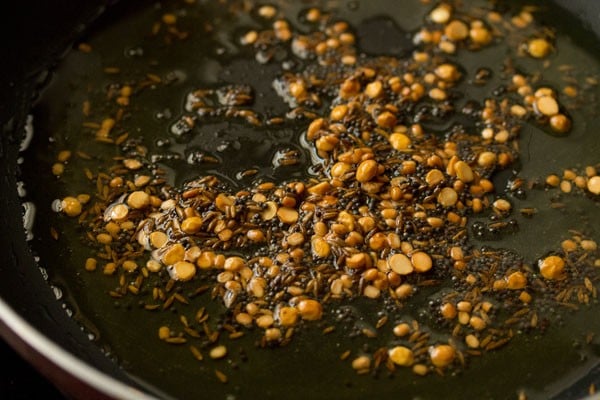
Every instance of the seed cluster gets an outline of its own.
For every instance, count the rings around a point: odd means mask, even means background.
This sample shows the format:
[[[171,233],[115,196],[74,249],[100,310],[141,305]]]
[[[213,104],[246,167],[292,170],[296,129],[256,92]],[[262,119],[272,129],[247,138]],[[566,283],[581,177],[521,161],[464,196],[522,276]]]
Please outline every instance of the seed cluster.
[[[168,326],[158,328],[158,338],[172,344],[182,344],[203,336],[213,344],[208,354],[213,359],[227,358],[227,347],[217,343],[223,331],[233,340],[255,325],[262,331],[261,345],[287,344],[297,329],[311,321],[324,320],[337,306],[358,297],[381,300],[386,314],[374,330],[360,332],[371,339],[391,321],[394,340],[370,354],[356,353],[350,365],[361,374],[380,368],[410,368],[418,376],[463,365],[467,356],[477,356],[507,344],[519,329],[534,329],[549,317],[541,312],[549,302],[575,308],[596,298],[598,256],[596,242],[576,232],[555,252],[530,265],[512,252],[474,249],[468,242],[468,227],[472,216],[490,216],[496,224],[507,224],[513,207],[509,198],[498,195],[490,178],[498,171],[512,166],[519,157],[517,136],[524,121],[535,121],[561,134],[570,131],[572,121],[560,103],[558,93],[546,86],[534,88],[528,75],[512,73],[505,96],[487,97],[474,115],[476,130],[458,124],[444,133],[428,131],[421,122],[433,118],[451,118],[457,111],[457,86],[465,80],[463,67],[445,58],[449,54],[479,50],[532,23],[532,14],[525,11],[508,21],[495,11],[476,17],[446,3],[434,6],[414,40],[419,46],[409,57],[360,57],[350,25],[317,8],[306,9],[304,17],[313,30],[299,32],[272,6],[257,7],[257,14],[268,23],[264,30],[251,30],[241,36],[241,43],[253,52],[257,62],[269,63],[281,48],[289,49],[306,68],[283,71],[272,86],[289,106],[288,115],[272,118],[253,111],[254,92],[249,85],[195,90],[186,97],[185,114],[170,132],[177,136],[191,132],[197,122],[210,117],[241,118],[253,126],[300,118],[305,124],[303,138],[318,160],[315,176],[304,181],[258,182],[235,192],[211,175],[197,178],[179,188],[169,187],[142,147],[123,137],[116,141],[125,145],[127,155],[106,171],[88,175],[97,185],[96,197],[68,196],[61,200],[62,213],[79,219],[97,253],[85,262],[85,269],[119,277],[119,286],[110,294],[116,297],[152,293],[142,300],[148,310],[167,309],[175,302],[186,305],[190,300],[174,289],[181,285],[196,285],[195,295],[208,291],[227,307],[227,322],[220,331],[212,331],[206,323],[210,315],[201,308],[192,322],[183,317],[181,333]],[[400,319],[398,311],[417,293],[434,290],[429,317],[422,321]],[[571,182],[597,196],[600,192],[600,181],[590,166],[584,176],[547,177],[548,186]],[[526,53],[535,59],[547,57],[554,49],[547,38],[524,39]],[[136,98],[131,86],[122,86],[114,100],[118,106],[127,107]],[[98,136],[108,143],[116,119],[108,118],[98,126]],[[53,170],[59,176],[68,155],[62,151]],[[168,13],[161,23],[174,27],[176,17]],[[202,351],[192,344],[192,355],[202,361]],[[421,104],[429,105],[428,111],[418,111]],[[217,370],[220,381],[228,378]]]
[[[548,187],[559,188],[564,193],[570,193],[575,189],[588,193],[594,196],[600,195],[600,177],[597,173],[597,166],[587,166],[584,170],[579,173],[573,169],[565,169],[561,176],[553,174],[547,176],[545,182]]]

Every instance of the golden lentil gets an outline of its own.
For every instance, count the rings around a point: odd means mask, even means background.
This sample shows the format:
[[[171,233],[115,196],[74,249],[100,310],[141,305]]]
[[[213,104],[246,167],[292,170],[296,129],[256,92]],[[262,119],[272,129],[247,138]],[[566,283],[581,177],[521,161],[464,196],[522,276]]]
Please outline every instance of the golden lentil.
[[[456,353],[453,347],[449,345],[445,345],[441,345],[431,346],[429,349],[429,354],[432,364],[437,367],[441,368],[446,367],[452,363],[456,357]]]
[[[164,340],[170,337],[171,336],[170,332],[170,328],[166,326],[161,326],[158,330],[158,335],[159,339]]]
[[[458,199],[458,195],[456,191],[452,188],[447,187],[442,189],[438,195],[438,203],[444,207],[452,207],[457,203]]]
[[[82,211],[82,205],[78,199],[74,197],[68,196],[61,200],[61,209],[67,216],[72,217],[76,217],[80,215]]]
[[[588,191],[596,195],[600,195],[600,176],[593,176],[588,179],[586,187],[587,187]]]
[[[430,12],[429,17],[432,21],[438,24],[444,24],[450,20],[451,14],[451,9],[449,5],[445,4],[441,4]]]
[[[128,196],[127,203],[131,208],[137,209],[141,209],[150,206],[150,196],[146,193],[142,191],[135,191]]]
[[[376,176],[378,172],[378,165],[375,160],[369,159],[361,162],[357,169],[356,174],[356,180],[359,182],[368,182]]]
[[[403,346],[397,346],[389,350],[388,355],[394,364],[407,367],[412,365],[414,362],[414,357],[413,353],[410,349]]]
[[[352,366],[355,370],[359,371],[363,370],[367,370],[369,369],[371,365],[371,361],[369,357],[365,356],[359,356],[352,361]]]
[[[535,58],[543,58],[549,55],[552,49],[550,43],[546,39],[542,38],[534,38],[529,41],[527,45],[527,50],[530,55]]]
[[[388,260],[388,265],[390,266],[391,270],[395,272],[400,275],[407,275],[413,272],[414,268],[412,263],[410,259],[404,254],[399,253],[391,256]]]
[[[186,281],[190,280],[195,276],[196,272],[196,266],[190,262],[184,261],[179,261],[174,263],[172,267],[172,272],[173,270],[172,276],[175,280]]]
[[[459,20],[453,20],[445,26],[444,32],[445,36],[449,39],[453,41],[459,41],[463,40],[467,38],[469,34],[469,29],[467,25],[463,22]]]
[[[565,264],[564,260],[560,257],[555,255],[551,255],[539,261],[539,268],[540,272],[544,278],[551,280],[560,279],[564,277],[564,272]]]
[[[302,319],[309,320],[317,320],[321,319],[323,311],[322,310],[322,305],[318,301],[311,299],[304,299],[299,302],[297,306],[298,312]]]
[[[433,265],[431,257],[427,254],[423,252],[417,252],[412,254],[411,258],[411,262],[413,265],[416,272],[423,273],[429,271]]]
[[[227,347],[223,345],[219,345],[217,346],[212,348],[209,352],[209,356],[213,359],[220,359],[224,358],[227,354]]]
[[[87,258],[85,264],[85,270],[90,272],[96,270],[97,264],[97,260],[93,258]]]
[[[560,133],[564,133],[568,132],[571,128],[571,121],[568,117],[563,114],[554,114],[550,119],[550,126],[555,132]]]

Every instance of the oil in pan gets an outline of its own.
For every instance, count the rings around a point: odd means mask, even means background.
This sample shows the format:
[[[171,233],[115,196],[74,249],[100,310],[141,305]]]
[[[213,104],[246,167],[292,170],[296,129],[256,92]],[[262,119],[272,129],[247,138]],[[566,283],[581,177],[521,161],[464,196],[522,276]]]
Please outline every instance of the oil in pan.
[[[594,137],[600,67],[592,38],[565,28],[571,21],[547,1],[515,2],[342,1],[317,2],[189,1],[148,4],[123,2],[113,6],[61,62],[33,111],[36,134],[26,156],[23,175],[30,188],[51,178],[57,183],[28,197],[39,210],[54,208],[55,213],[37,213],[33,246],[52,282],[67,295],[77,318],[110,357],[153,389],[176,398],[421,398],[545,399],[556,396],[598,362],[597,283],[600,271],[597,244],[599,178],[598,144]],[[593,384],[577,396],[595,391]]]

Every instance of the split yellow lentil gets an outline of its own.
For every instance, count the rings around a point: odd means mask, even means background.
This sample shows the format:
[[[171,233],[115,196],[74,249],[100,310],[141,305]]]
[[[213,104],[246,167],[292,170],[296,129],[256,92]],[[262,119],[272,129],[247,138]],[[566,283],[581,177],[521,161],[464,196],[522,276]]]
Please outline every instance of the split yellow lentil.
[[[564,277],[565,262],[561,257],[554,255],[545,258],[539,261],[539,268],[540,272],[545,279],[552,280],[560,279]]]

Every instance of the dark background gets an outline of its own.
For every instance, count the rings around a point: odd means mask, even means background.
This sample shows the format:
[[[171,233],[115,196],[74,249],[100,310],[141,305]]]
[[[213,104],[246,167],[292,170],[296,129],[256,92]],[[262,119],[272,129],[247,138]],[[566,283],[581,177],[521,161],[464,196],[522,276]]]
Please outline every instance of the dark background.
[[[93,17],[102,1],[90,2],[86,7],[86,1],[59,0],[50,2],[38,0],[32,0],[25,2],[9,2],[2,5],[3,13],[11,18],[6,18],[8,29],[12,34],[4,37],[1,41],[5,63],[1,66],[2,78],[0,82],[0,127],[3,128],[11,116],[18,115],[23,104],[15,98],[14,93],[26,81],[30,80],[47,66],[41,61],[59,55],[82,27],[75,24],[56,23],[57,19],[51,17],[64,12],[65,21],[88,21]],[[67,398],[14,350],[0,336],[0,361],[2,368],[0,375],[0,400],[29,399],[62,400]]]
[[[6,343],[3,339],[0,343],[0,362],[3,367],[0,376],[0,397],[4,400],[36,399],[55,400],[64,400],[68,398],[63,395],[48,381],[41,375]]]

